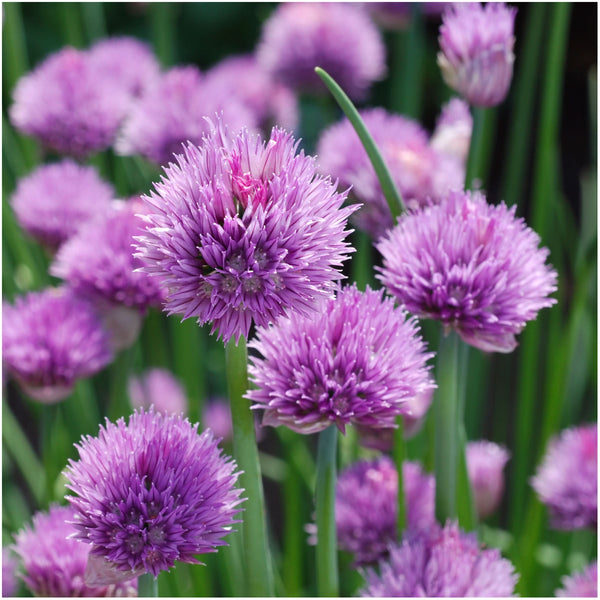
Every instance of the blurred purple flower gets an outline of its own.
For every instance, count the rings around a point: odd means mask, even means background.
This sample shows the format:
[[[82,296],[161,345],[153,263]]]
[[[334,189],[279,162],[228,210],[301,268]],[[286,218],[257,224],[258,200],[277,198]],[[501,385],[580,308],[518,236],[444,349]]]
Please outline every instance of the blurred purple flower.
[[[441,51],[438,55],[438,62],[445,82],[473,105],[487,107],[494,106],[502,102],[506,96],[512,79],[514,56],[514,23],[517,9],[507,7],[503,2],[488,2],[484,7],[480,2],[452,4],[444,13],[440,30],[439,40]]]
[[[14,305],[3,303],[2,324],[2,347],[3,363],[29,396],[44,403],[54,403],[69,396],[77,379],[88,377],[99,371],[111,361],[112,355],[109,344],[109,337],[103,328],[99,317],[89,303],[65,288],[48,288],[39,292],[32,292],[16,299]]]
[[[582,571],[562,578],[562,587],[555,592],[555,597],[568,597],[572,598],[585,597],[598,597],[598,584],[597,561],[594,561]]]
[[[82,158],[93,152],[102,150],[110,146],[129,105],[129,97],[109,76],[100,76],[90,61],[88,53],[70,47],[66,47],[51,55],[33,70],[18,81],[13,93],[14,102],[9,111],[10,120],[15,127],[24,133],[37,137],[44,145],[57,152]]]
[[[313,70],[319,66],[329,73],[352,99],[364,99],[371,84],[385,75],[385,48],[381,35],[365,10],[360,7],[345,3],[304,3],[283,3],[278,6],[264,25],[261,38],[256,51],[258,61],[276,79],[296,90],[323,94],[327,94],[327,88]]]
[[[238,55],[226,58],[206,72],[205,85],[211,86],[215,89],[221,89],[226,93],[241,100],[255,115],[255,120],[264,132],[269,132],[274,125],[287,130],[293,130],[297,127],[299,119],[299,111],[297,98],[290,88],[275,81],[271,77],[259,64],[253,55]]]
[[[91,545],[90,555],[101,561],[103,579],[114,582],[145,573],[158,575],[160,571],[169,569],[178,561],[198,564],[197,554],[215,552],[218,547],[227,544],[221,539],[231,531],[239,509],[241,489],[234,487],[237,478],[236,463],[222,454],[210,430],[198,435],[197,428],[179,416],[147,412],[142,409],[130,416],[128,423],[121,419],[114,424],[107,420],[96,438],[88,436],[78,443],[79,461],[70,460],[65,474],[70,482],[66,486],[77,495],[67,497],[78,513],[74,522],[78,533],[74,536]]]
[[[398,479],[395,464],[385,455],[378,459],[370,461],[360,461],[343,470],[339,475],[336,488],[336,503],[335,510],[338,545],[341,549],[353,554],[355,563],[359,565],[375,562],[387,555],[389,546],[397,540]],[[433,476],[423,472],[419,464],[406,461],[403,465],[403,479],[407,516],[407,528],[412,530],[427,528],[435,522],[434,507],[435,482]]]
[[[209,133],[210,124],[207,118],[214,118],[217,113],[221,113],[223,119],[232,130],[236,131],[244,127],[255,128],[256,118],[253,112],[243,104],[242,100],[231,94],[227,87],[210,84],[196,67],[192,66],[175,67],[164,73],[157,83],[149,89],[132,108],[115,143],[115,148],[118,153],[126,155],[140,154],[158,164],[167,164],[184,152],[184,143],[188,141],[201,145],[204,135]]]
[[[228,400],[219,398],[214,398],[206,403],[203,408],[202,423],[205,428],[210,428],[216,437],[221,438],[223,443],[228,443],[232,441],[233,437],[233,427],[230,404]],[[264,435],[264,431],[255,418],[255,430],[257,442],[260,442]]]
[[[2,597],[11,597],[16,596],[18,590],[17,569],[17,559],[8,547],[2,547]]]
[[[291,310],[312,315],[320,298],[331,296],[334,282],[342,277],[338,268],[351,251],[344,239],[349,233],[345,226],[352,207],[340,208],[346,196],[337,193],[331,181],[315,174],[314,159],[297,152],[297,144],[291,135],[275,128],[267,142],[244,131],[231,137],[221,121],[199,147],[189,144],[176,163],[165,168],[165,174],[146,200],[149,212],[146,232],[138,238],[137,254],[147,265],[146,270],[162,279],[170,291],[165,305],[170,314],[181,313],[185,318],[197,317],[200,324],[211,322],[213,330],[226,342],[233,337],[247,336],[252,322],[264,326]]]
[[[481,549],[475,534],[466,534],[459,530],[457,525],[449,522],[443,529],[437,524],[426,530],[417,532],[409,531],[404,537],[402,544],[390,548],[390,559],[379,564],[380,574],[370,568],[363,572],[367,585],[360,593],[364,597],[513,597],[517,577],[512,564],[501,556],[497,549]]]
[[[503,470],[510,456],[506,449],[492,442],[483,440],[468,443],[466,447],[466,458],[468,474],[473,493],[476,510],[480,519],[484,519],[495,511],[501,501],[504,490],[504,477]]]
[[[249,345],[261,354],[262,358],[252,357],[248,372],[255,387],[246,396],[254,402],[252,409],[264,409],[263,425],[284,425],[297,432],[307,434],[321,431],[334,424],[343,432],[349,423],[381,428],[395,428],[397,417],[411,398],[434,387],[426,362],[433,354],[426,353],[415,319],[408,319],[405,312],[394,307],[393,299],[383,297],[383,290],[361,292],[354,286],[338,290],[337,297],[323,302],[317,315],[308,317],[296,314],[280,319],[274,326],[257,330],[257,337]]]
[[[388,113],[384,108],[372,108],[360,112],[365,124],[378,147],[406,204],[412,208],[439,201],[450,189],[462,189],[465,175],[464,164],[452,157],[437,151],[430,146],[428,134],[417,122],[399,115]],[[375,171],[357,134],[348,120],[344,119],[325,130],[319,141],[317,151],[320,172],[337,178],[342,187],[352,186],[351,196],[364,205],[351,217],[356,225],[377,240],[393,225],[393,219]]]
[[[187,410],[187,397],[184,389],[181,384],[169,370],[158,368],[153,368],[147,370],[139,376],[129,378],[128,391],[133,408],[144,408],[149,409],[152,405],[156,411],[166,414],[185,414]]]
[[[597,423],[565,429],[550,440],[544,457],[531,482],[540,499],[548,508],[552,528],[561,529],[597,528]]]
[[[397,225],[377,246],[383,257],[383,266],[378,277],[388,289],[409,312],[420,317],[440,320],[446,329],[455,329],[464,341],[484,351],[511,352],[517,345],[515,337],[524,327],[527,321],[535,319],[539,310],[554,304],[556,300],[547,296],[556,290],[557,273],[545,262],[549,253],[547,249],[538,247],[540,239],[515,213],[516,207],[509,208],[503,203],[489,206],[481,193],[451,192],[442,203],[400,217]]]
[[[431,147],[440,152],[456,158],[464,166],[467,160],[470,144],[473,125],[473,119],[468,106],[464,101],[458,98],[453,98],[442,107],[442,111],[436,123],[436,127],[431,138]]]
[[[101,178],[96,169],[91,166],[81,166],[71,160],[64,160],[58,163],[42,165],[19,181],[11,202],[19,224],[31,235],[53,252],[66,240],[73,235],[84,222],[95,216],[107,211],[114,194],[112,186]]]
[[[52,505],[48,512],[37,512],[33,518],[33,527],[25,526],[15,537],[14,549],[20,556],[23,562],[24,571],[22,578],[29,589],[35,596],[64,597],[90,597],[137,596],[137,580],[132,580],[102,587],[93,587],[85,581],[86,567],[89,550],[89,546],[71,537],[77,532],[71,522],[75,516],[74,508],[67,506]]]

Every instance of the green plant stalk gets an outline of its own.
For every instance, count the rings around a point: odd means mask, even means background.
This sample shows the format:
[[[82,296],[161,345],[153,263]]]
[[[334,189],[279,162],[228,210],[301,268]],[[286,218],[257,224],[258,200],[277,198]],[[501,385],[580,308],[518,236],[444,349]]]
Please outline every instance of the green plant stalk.
[[[151,4],[149,9],[151,18],[152,36],[155,51],[163,67],[168,67],[174,64],[175,60],[175,47],[173,33],[175,30],[175,14],[176,6],[167,2],[157,2]]]
[[[302,489],[300,476],[292,465],[291,461],[287,461],[287,471],[283,487],[285,516],[283,538],[283,556],[282,575],[285,582],[285,596],[297,597],[302,595],[303,549],[306,543],[303,532],[302,503]],[[285,448],[287,454],[289,449]]]
[[[393,456],[396,468],[398,481],[397,510],[397,537],[400,541],[406,529],[407,521],[407,512],[405,491],[403,481],[403,464],[407,457],[407,453],[406,442],[404,436],[404,425],[402,416],[397,416],[397,428],[394,432]]]
[[[402,198],[380,153],[357,110],[350,99],[330,75],[320,67],[316,67],[315,71],[323,81],[351,123],[362,143],[376,173],[394,221],[405,209]]]
[[[351,275],[352,281],[356,282],[358,288],[364,291],[367,285],[373,286],[374,281],[373,274],[372,240],[368,234],[362,231],[358,230],[354,232],[355,245],[356,251],[351,263]]]
[[[57,4],[60,11],[60,21],[62,28],[63,38],[66,43],[77,48],[83,48],[85,44],[79,11],[76,3],[68,2],[62,2]]]
[[[474,179],[482,182],[486,147],[486,134],[485,130],[489,120],[488,116],[492,109],[481,107],[473,107],[473,126],[467,162],[465,178],[465,190],[474,189]]]
[[[316,503],[317,540],[316,555],[317,588],[319,597],[337,597],[339,593],[339,581],[337,555],[337,545],[335,515],[336,461],[337,439],[337,427],[331,425],[319,434],[317,458]]]
[[[248,388],[246,339],[242,336],[236,345],[232,338],[226,346],[226,371],[233,426],[234,455],[239,469],[242,473],[240,477],[240,485],[245,491],[244,513],[242,513],[246,575],[246,594],[253,596],[273,596],[274,586],[271,559],[267,540],[263,490],[255,431],[254,419],[249,402],[244,396]]]
[[[89,42],[93,42],[106,36],[106,27],[103,7],[103,3],[99,2],[83,2],[81,5],[82,16]]]
[[[156,579],[152,573],[147,573],[138,577],[138,597],[159,597],[158,590],[158,577]]]

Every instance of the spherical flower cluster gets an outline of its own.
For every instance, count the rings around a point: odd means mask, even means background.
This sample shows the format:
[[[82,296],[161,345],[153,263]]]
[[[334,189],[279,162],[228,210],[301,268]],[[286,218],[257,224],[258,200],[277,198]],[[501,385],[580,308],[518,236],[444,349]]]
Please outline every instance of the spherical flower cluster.
[[[3,304],[2,354],[4,363],[8,370],[18,381],[29,396],[42,402],[51,403],[64,399],[69,395],[78,379],[88,377],[99,371],[112,360],[108,334],[103,329],[100,319],[90,304],[65,288],[49,288],[40,292],[31,292],[25,296],[16,299],[14,305]]]
[[[388,113],[383,107],[360,111],[361,117],[378,147],[407,206],[414,208],[437,201],[451,189],[462,189],[465,173],[464,164],[454,157],[436,150],[430,145],[428,134],[417,122],[399,115]],[[342,186],[352,186],[351,195],[357,201],[363,203],[363,207],[352,216],[356,225],[377,239],[393,226],[393,219],[375,171],[361,142],[350,122],[345,119],[325,130],[318,143],[317,152],[320,171],[337,178]]]
[[[197,317],[200,324],[212,322],[212,332],[217,330],[224,341],[248,334],[252,322],[265,326],[292,309],[311,315],[320,299],[331,295],[334,282],[342,277],[338,269],[350,251],[344,239],[349,232],[344,228],[352,207],[341,208],[347,195],[338,193],[331,181],[316,175],[313,158],[297,152],[297,144],[290,134],[276,128],[266,142],[244,130],[232,137],[219,121],[200,147],[189,144],[176,163],[165,168],[165,174],[149,197],[144,197],[149,211],[145,233],[138,237],[138,256],[145,261],[147,271],[161,278],[169,292],[165,306],[170,314],[181,313],[185,318]]]
[[[440,152],[448,155],[453,156],[463,164],[467,161],[471,138],[473,125],[473,119],[468,105],[462,100],[458,98],[452,98],[448,103],[443,106],[439,117],[436,122],[436,127],[431,138],[431,147]]]
[[[71,537],[76,531],[71,522],[74,518],[76,512],[71,507],[54,505],[46,512],[37,512],[33,518],[32,527],[26,526],[16,535],[14,549],[22,558],[24,571],[22,578],[29,589],[35,596],[58,597],[95,597],[136,596],[137,581],[133,580],[111,585],[94,587],[86,582],[86,569],[89,551],[89,546]]]
[[[443,202],[414,213],[401,215],[397,225],[377,246],[383,257],[383,265],[378,276],[387,288],[409,312],[418,316],[440,320],[446,329],[455,329],[464,341],[484,351],[512,352],[517,344],[515,337],[529,320],[535,319],[539,310],[556,302],[549,294],[556,290],[557,273],[545,263],[549,250],[538,248],[539,238],[521,219],[515,217],[515,207],[509,208],[503,203],[496,206],[487,204],[484,196],[478,193],[451,192]]]
[[[144,408],[149,409],[152,405],[156,411],[166,414],[186,414],[188,405],[186,393],[180,382],[167,369],[153,368],[147,370],[139,376],[130,378],[128,384],[128,391],[133,408]]]
[[[254,402],[253,409],[264,409],[263,425],[284,425],[298,432],[307,434],[321,431],[334,424],[343,432],[349,423],[372,427],[391,428],[396,427],[396,417],[404,411],[406,401],[434,387],[426,361],[433,355],[427,354],[414,319],[408,319],[405,312],[394,307],[392,299],[383,297],[383,291],[360,291],[354,286],[339,290],[336,298],[324,301],[317,315],[308,317],[296,314],[281,319],[272,327],[260,329],[250,346],[258,351],[263,357],[252,357],[249,373],[257,389],[250,390],[246,396]]]
[[[514,23],[517,9],[507,7],[503,2],[489,2],[484,6],[479,2],[457,3],[450,6],[444,14],[439,39],[441,51],[438,55],[438,62],[445,82],[464,97],[471,105],[487,107],[494,106],[502,102],[506,96],[512,79],[514,56]]]
[[[390,559],[379,564],[380,574],[369,568],[364,574],[367,585],[361,592],[362,597],[506,597],[513,596],[517,578],[512,564],[501,556],[497,549],[481,549],[475,535],[461,532],[457,525],[449,522],[443,529],[438,525],[418,532],[409,532],[404,537],[402,544],[390,548]]]
[[[36,137],[47,147],[57,152],[78,157],[84,157],[93,152],[102,150],[110,146],[129,105],[129,96],[110,77],[100,75],[91,62],[87,53],[70,47],[66,47],[50,56],[30,73],[23,76],[18,82],[13,93],[14,102],[9,111],[11,121],[16,128],[25,133]]]
[[[598,582],[597,561],[594,561],[581,572],[568,576],[562,577],[562,588],[556,590],[555,595],[557,597],[579,598],[584,597],[598,597]]]
[[[146,573],[155,575],[174,566],[175,561],[199,563],[195,555],[216,551],[217,547],[227,544],[221,539],[230,532],[239,509],[241,489],[234,487],[237,477],[235,462],[222,454],[210,430],[198,435],[197,428],[179,416],[148,412],[142,409],[131,416],[126,424],[122,418],[115,425],[108,420],[95,439],[87,435],[78,445],[79,461],[70,460],[65,473],[69,481],[67,487],[77,495],[67,497],[78,513],[74,522],[77,533],[75,537],[91,545],[90,555],[103,560],[105,577],[116,581]]]
[[[381,35],[367,13],[360,7],[345,3],[281,3],[265,24],[256,53],[259,63],[278,80],[296,90],[324,94],[328,90],[313,70],[319,66],[329,73],[352,99],[363,99],[371,84],[384,76],[386,70],[385,61],[385,49]]]
[[[468,474],[473,493],[476,510],[480,519],[485,518],[494,512],[501,501],[504,490],[504,479],[503,470],[510,456],[506,449],[492,442],[483,440],[468,443],[466,447],[466,459]]]
[[[340,473],[336,486],[336,501],[335,510],[338,545],[342,549],[353,554],[355,563],[360,565],[377,561],[387,555],[388,548],[397,538],[398,480],[396,468],[392,460],[385,455],[378,459],[370,461],[361,461],[350,466]],[[434,507],[435,482],[433,476],[423,472],[419,464],[407,461],[403,463],[403,482],[406,506],[407,529],[420,529],[427,528],[435,522]]]
[[[208,84],[199,70],[193,66],[171,68],[135,103],[126,120],[115,144],[116,151],[122,155],[140,154],[158,164],[166,164],[174,160],[174,155],[182,154],[185,141],[189,141],[195,144],[201,144],[204,134],[209,133],[210,125],[207,118],[214,118],[216,113],[222,113],[223,120],[235,131],[245,126],[252,128],[256,125],[256,116],[237,96],[231,94],[226,87]]]
[[[546,453],[531,483],[541,500],[548,508],[552,526],[559,529],[597,528],[597,424],[595,423],[565,430],[550,440]]]
[[[268,132],[275,125],[287,130],[292,130],[296,128],[299,120],[299,111],[297,98],[290,88],[276,81],[260,66],[254,55],[239,55],[226,58],[215,66],[206,72],[205,84],[213,89],[222,89],[223,92],[239,99],[250,109],[255,116],[255,120],[263,132]]]
[[[114,194],[112,186],[101,178],[94,167],[79,165],[70,159],[61,162],[41,166],[19,181],[12,199],[12,205],[19,224],[30,234],[53,252],[66,240],[71,237],[85,221],[108,210]]]

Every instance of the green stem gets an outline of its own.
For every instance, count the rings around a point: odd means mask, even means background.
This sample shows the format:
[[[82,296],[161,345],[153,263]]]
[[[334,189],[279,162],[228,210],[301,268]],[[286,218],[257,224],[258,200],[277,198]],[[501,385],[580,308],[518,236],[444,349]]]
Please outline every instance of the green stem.
[[[175,30],[175,14],[176,6],[166,2],[157,2],[151,4],[150,8],[153,42],[156,53],[163,67],[168,67],[174,64],[175,60],[175,47],[173,33]]]
[[[335,511],[336,463],[337,437],[337,428],[332,425],[319,434],[317,461],[316,504],[317,539],[316,556],[317,588],[319,597],[337,597],[339,592]]]
[[[485,143],[485,131],[487,116],[492,110],[481,107],[473,107],[473,126],[469,150],[465,179],[465,189],[473,189],[483,187],[480,185],[475,185],[474,180],[481,182],[483,167]]]
[[[403,418],[400,415],[397,419],[398,428],[394,432],[394,437],[393,456],[396,467],[398,480],[397,513],[397,534],[398,540],[401,540],[407,525],[407,517],[406,500],[403,479],[403,465],[407,455],[406,442],[404,436]]]
[[[67,44],[79,48],[85,47],[82,27],[80,19],[80,15],[77,4],[72,2],[62,2],[57,4],[60,10],[60,20],[63,31],[63,38]]]
[[[356,251],[351,264],[351,275],[352,279],[360,290],[365,290],[367,285],[373,286],[373,257],[372,253],[373,243],[369,235],[362,231],[358,230],[354,232],[355,245]]]
[[[295,597],[302,595],[303,550],[306,543],[303,533],[302,504],[302,489],[300,475],[289,460],[287,464],[287,472],[283,486],[285,516],[283,538],[283,558],[282,573],[285,583],[285,595]],[[287,453],[290,449],[286,448]]]
[[[234,455],[241,473],[240,485],[245,491],[246,498],[242,515],[247,585],[246,594],[253,596],[273,596],[273,577],[270,553],[267,540],[263,490],[255,431],[254,418],[248,401],[244,396],[248,388],[246,339],[241,337],[237,345],[232,338],[226,346],[226,372],[233,425],[234,447]]]
[[[394,220],[405,210],[403,200],[379,151],[357,110],[350,99],[328,73],[319,67],[315,67],[315,72],[320,76],[351,123],[360,139],[377,175],[378,179]]]
[[[106,29],[103,6],[103,3],[99,2],[83,2],[81,5],[82,17],[84,22],[88,40],[91,42],[95,41],[106,36]]]
[[[150,573],[146,573],[138,577],[138,597],[159,597],[158,592],[158,579],[154,575]]]
[[[452,330],[447,336],[442,333],[438,350],[436,379],[438,387],[434,400],[435,438],[435,461],[434,461],[436,485],[435,504],[437,521],[443,524],[449,519],[457,519],[456,499],[459,432],[459,378],[458,335]]]

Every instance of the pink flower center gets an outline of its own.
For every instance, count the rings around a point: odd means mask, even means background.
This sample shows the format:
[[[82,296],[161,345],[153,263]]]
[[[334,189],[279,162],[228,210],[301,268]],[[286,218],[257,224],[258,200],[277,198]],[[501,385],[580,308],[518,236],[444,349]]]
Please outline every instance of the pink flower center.
[[[245,211],[250,201],[254,205],[258,204],[265,206],[268,196],[268,184],[260,178],[255,177],[249,172],[244,172],[241,163],[241,158],[238,154],[233,154],[230,159],[232,186],[232,190],[234,195],[240,203]]]

